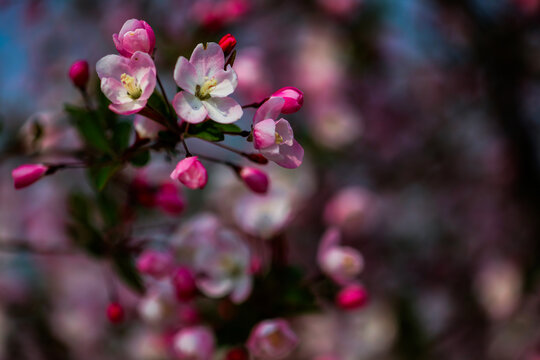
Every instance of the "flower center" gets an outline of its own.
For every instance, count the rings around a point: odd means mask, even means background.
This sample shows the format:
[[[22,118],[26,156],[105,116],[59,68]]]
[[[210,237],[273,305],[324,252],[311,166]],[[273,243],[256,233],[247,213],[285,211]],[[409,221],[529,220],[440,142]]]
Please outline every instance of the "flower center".
[[[134,100],[137,100],[142,94],[142,89],[138,86],[136,81],[135,78],[125,73],[124,72],[121,76],[121,82],[124,88],[127,90],[128,96]]]
[[[205,81],[202,86],[198,85],[196,87],[196,93],[195,95],[201,100],[205,100],[210,98],[210,94],[211,92],[217,84],[217,80],[215,78],[209,79],[205,76]]]
[[[280,144],[284,142],[284,141],[283,137],[279,134],[277,133],[279,132],[275,132],[275,143],[279,145]]]
[[[266,338],[272,347],[277,348],[281,348],[285,343],[285,339],[283,335],[280,331],[276,329],[266,336]]]
[[[343,261],[343,266],[345,271],[349,274],[353,275],[356,273],[357,269],[356,261],[355,260],[353,256],[347,254],[347,255],[344,256]]]

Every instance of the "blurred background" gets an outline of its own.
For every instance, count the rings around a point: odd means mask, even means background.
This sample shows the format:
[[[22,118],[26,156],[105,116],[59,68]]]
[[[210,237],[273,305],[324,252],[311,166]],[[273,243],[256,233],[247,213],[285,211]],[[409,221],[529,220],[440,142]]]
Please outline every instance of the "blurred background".
[[[185,193],[188,205],[184,214],[177,218],[158,214],[146,217],[137,235],[167,240],[185,220],[202,209],[218,214],[223,221],[249,236],[263,238],[279,232],[287,237],[290,260],[308,273],[316,273],[316,251],[321,234],[331,225],[341,228],[345,244],[358,248],[366,261],[361,280],[370,294],[369,305],[352,313],[343,313],[323,300],[320,311],[296,317],[292,324],[303,341],[291,359],[314,359],[325,354],[340,359],[511,359],[540,360],[540,152],[540,0],[260,0],[140,1],[108,0],[0,0],[0,332],[0,359],[159,359],[166,358],[156,345],[152,326],[136,322],[123,329],[111,328],[103,314],[107,295],[99,264],[81,254],[58,255],[46,253],[70,243],[65,229],[68,192],[85,186],[84,171],[59,174],[19,193],[13,190],[10,170],[29,159],[23,149],[29,123],[39,121],[59,129],[47,139],[57,148],[77,147],[76,135],[61,127],[64,103],[82,103],[66,74],[74,60],[87,59],[92,69],[92,82],[96,84],[95,63],[106,54],[116,53],[111,37],[128,18],[145,19],[154,29],[157,40],[156,64],[170,97],[176,92],[172,72],[179,54],[187,57],[198,42],[216,41],[229,32],[238,40],[235,68],[240,81],[235,96],[241,104],[259,101],[283,86],[294,86],[304,91],[304,108],[288,118],[307,154],[304,163],[296,172],[271,167],[272,191],[263,199],[238,188],[233,175],[218,167],[210,169],[210,188],[199,194]],[[145,171],[150,178],[167,178],[172,165],[160,158]],[[247,129],[253,112],[248,110],[240,124]],[[22,244],[44,254],[12,250]],[[125,289],[128,306],[137,299]],[[160,231],[147,225],[155,223],[165,226]]]

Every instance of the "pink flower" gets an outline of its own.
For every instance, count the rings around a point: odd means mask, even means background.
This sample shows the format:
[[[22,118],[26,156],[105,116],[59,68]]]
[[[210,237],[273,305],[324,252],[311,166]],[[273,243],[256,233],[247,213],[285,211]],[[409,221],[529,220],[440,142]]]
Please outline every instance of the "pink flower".
[[[156,82],[156,69],[152,58],[146,53],[137,51],[129,58],[116,55],[108,55],[99,60],[96,66],[98,75],[101,80],[101,89],[107,98],[113,103],[109,105],[110,110],[116,113],[126,115],[132,114],[137,112],[144,108],[148,99],[152,94],[154,90]]]
[[[269,179],[266,173],[256,168],[252,167],[242,167],[239,171],[239,175],[243,181],[252,191],[263,194],[267,192],[269,184]]]
[[[28,186],[34,183],[43,177],[49,169],[49,167],[41,164],[26,164],[18,167],[12,171],[12,176],[14,183],[15,189],[20,189]]]
[[[146,250],[138,257],[136,265],[138,270],[142,273],[149,275],[158,279],[164,277],[168,275],[173,271],[174,261],[172,257],[169,253],[161,252],[150,250]]]
[[[288,114],[296,112],[302,107],[303,103],[303,92],[298,89],[294,87],[285,87],[278,90],[272,94],[272,97],[278,97],[283,98],[285,102],[281,111],[284,114]]]
[[[134,121],[134,127],[137,134],[140,138],[146,139],[156,140],[160,131],[166,130],[165,126],[162,125],[157,122],[150,119],[141,115],[136,114]]]
[[[282,319],[272,319],[263,321],[257,324],[252,331],[247,342],[247,346],[253,356],[263,359],[281,359],[287,357],[294,349],[298,343],[298,339],[296,335],[289,326],[288,322]]]
[[[173,338],[173,348],[178,358],[182,360],[211,360],[214,351],[215,345],[214,337],[212,333],[207,327],[198,326],[181,329]]]
[[[170,174],[171,179],[180,181],[183,184],[189,188],[194,189],[200,189],[204,188],[207,182],[208,178],[207,172],[203,165],[197,158],[197,156],[192,156],[184,159],[179,162],[176,167],[174,171]]]
[[[223,51],[225,56],[229,55],[233,50],[237,43],[235,37],[230,34],[227,34],[220,39],[219,44]]]
[[[155,197],[155,204],[160,208],[167,214],[176,215],[180,214],[184,210],[185,204],[180,192],[178,188],[174,184],[170,183],[163,183],[159,188]]]
[[[192,272],[189,268],[185,267],[179,267],[176,271],[172,279],[172,283],[176,293],[177,298],[182,301],[188,301],[192,299],[196,294],[197,290],[194,276]]]
[[[220,123],[232,123],[240,119],[243,113],[241,106],[234,100],[227,96],[234,92],[238,82],[236,73],[229,64],[224,71],[225,63],[223,49],[216,43],[208,43],[205,48],[202,43],[196,46],[189,61],[183,57],[179,57],[174,70],[174,78],[178,86],[184,90],[176,94],[172,103],[178,116],[183,120],[190,123],[200,123],[208,117],[213,120]]]
[[[134,19],[130,19],[125,22],[121,29],[119,34],[113,34],[113,40],[116,48],[121,55],[130,58],[135,52],[140,51],[152,55],[155,45],[155,36],[153,30],[145,21]]]
[[[285,103],[284,98],[275,97],[271,97],[256,111],[253,121],[253,129],[254,145],[261,153],[267,159],[275,162],[282,167],[291,169],[299,167],[303,160],[304,150],[294,138],[293,131],[288,121],[282,118],[277,121],[273,120],[278,117]]]
[[[362,271],[364,264],[361,254],[355,248],[340,246],[339,244],[341,236],[338,229],[334,228],[330,228],[324,234],[319,246],[318,255],[318,262],[323,272],[333,279],[337,284],[345,285],[349,283]]]
[[[375,214],[375,203],[373,194],[361,187],[357,186],[351,186],[341,190],[334,196],[330,200],[327,204],[324,210],[324,220],[329,225],[336,226],[346,230],[358,230],[364,228],[368,225],[373,222]]]
[[[81,89],[85,88],[88,82],[89,78],[89,66],[87,61],[83,60],[79,60],[74,62],[71,66],[69,70],[69,76],[71,80],[75,86]]]
[[[367,303],[368,297],[367,292],[363,286],[357,283],[354,283],[347,286],[340,290],[336,297],[336,303],[339,308],[346,310],[354,310],[363,307]]]

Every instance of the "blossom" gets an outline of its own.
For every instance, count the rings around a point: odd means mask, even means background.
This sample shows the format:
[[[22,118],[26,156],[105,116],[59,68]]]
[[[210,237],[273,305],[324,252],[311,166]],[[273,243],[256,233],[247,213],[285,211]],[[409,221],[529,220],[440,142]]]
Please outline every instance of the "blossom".
[[[131,57],[135,52],[140,51],[152,55],[155,45],[155,35],[152,28],[145,21],[134,19],[130,19],[125,22],[119,33],[113,35],[113,40],[117,50],[123,57]]]
[[[170,174],[171,179],[180,181],[183,184],[189,188],[194,189],[200,189],[204,188],[207,182],[208,178],[207,172],[202,163],[198,160],[197,156],[192,156],[184,159],[179,162],[176,167],[174,171]]]
[[[194,262],[196,272],[201,275],[196,281],[199,288],[204,294],[210,297],[220,297],[230,294],[231,300],[236,303],[242,303],[249,295],[252,288],[252,277],[250,271],[250,252],[246,244],[236,234],[226,229],[219,229],[215,234],[215,236],[206,243],[202,243],[196,252]]]
[[[272,319],[263,321],[257,324],[252,331],[247,342],[247,346],[251,353],[253,355],[262,359],[281,359],[287,357],[294,349],[298,343],[298,339],[296,335],[289,326],[288,322],[282,319]]]
[[[152,94],[154,90],[156,82],[156,69],[153,61],[149,54],[138,51],[129,58],[116,55],[108,55],[99,60],[96,65],[96,69],[101,82],[101,89],[105,95],[112,103],[108,107],[115,113],[127,115],[135,113],[145,107],[148,99]]]
[[[185,204],[180,192],[176,185],[171,183],[163,183],[159,188],[155,197],[155,204],[167,214],[176,215],[180,214],[184,210]]]
[[[153,120],[141,115],[137,114],[134,119],[134,127],[136,132],[139,137],[145,139],[156,140],[160,131],[166,130],[166,127]]]
[[[207,327],[199,326],[192,327],[188,327],[181,330],[173,337],[173,348],[179,359],[190,360],[210,360],[214,351],[215,346],[215,342],[213,334]]]
[[[231,123],[240,119],[243,113],[241,106],[233,99],[228,96],[234,92],[238,82],[236,73],[229,64],[224,71],[225,60],[222,48],[216,43],[209,43],[205,46],[199,44],[194,50],[189,61],[183,57],[179,57],[174,70],[174,78],[178,86],[183,89],[174,98],[172,103],[176,112],[181,119],[189,123],[200,123],[208,117],[213,120],[220,123]]]
[[[155,251],[153,250],[146,250],[138,257],[136,265],[138,270],[142,273],[149,275],[156,278],[162,278],[168,275],[172,272],[174,261],[172,257],[169,253]]]
[[[269,179],[266,173],[256,168],[252,167],[242,167],[239,171],[239,176],[248,187],[254,192],[263,194],[267,192],[269,184]]]
[[[356,249],[339,245],[341,235],[336,228],[331,228],[324,233],[318,251],[318,262],[323,272],[333,279],[336,283],[344,285],[351,282],[363,269],[364,263],[362,256]]]
[[[69,70],[69,76],[74,85],[79,88],[84,89],[88,83],[89,77],[89,66],[87,61],[83,60],[79,60],[74,62],[71,66]]]
[[[346,310],[354,310],[362,307],[366,304],[368,299],[368,295],[364,287],[358,283],[354,283],[347,286],[340,290],[336,297],[336,303],[341,309]]]
[[[284,99],[284,104],[281,110],[282,114],[288,114],[296,112],[302,107],[303,103],[303,92],[298,89],[294,87],[285,87],[278,90],[272,94],[272,97],[279,97]]]
[[[327,202],[324,211],[324,219],[327,224],[332,226],[336,226],[348,232],[357,232],[368,227],[373,223],[376,217],[376,203],[374,195],[368,190],[359,186],[351,186],[342,189]]]
[[[49,167],[41,164],[26,164],[18,167],[12,171],[12,176],[14,183],[15,189],[20,189],[28,186],[36,182],[44,176],[49,169]]]
[[[259,150],[263,156],[283,167],[291,169],[299,167],[303,160],[304,150],[294,138],[293,131],[288,121],[282,118],[275,121],[282,109],[285,103],[284,98],[275,97],[271,97],[256,111],[253,121],[253,135],[255,148]]]

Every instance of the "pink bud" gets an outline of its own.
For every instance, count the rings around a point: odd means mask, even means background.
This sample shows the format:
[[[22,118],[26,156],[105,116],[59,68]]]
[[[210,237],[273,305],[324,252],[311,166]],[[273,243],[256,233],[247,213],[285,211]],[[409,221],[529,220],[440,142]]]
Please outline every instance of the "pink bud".
[[[161,208],[164,212],[172,215],[176,215],[181,213],[184,209],[185,205],[184,201],[178,188],[174,184],[168,183],[164,183],[159,188],[155,198],[155,202],[157,206]]]
[[[89,78],[89,65],[87,61],[83,60],[79,60],[74,62],[71,66],[69,70],[69,76],[71,80],[75,86],[81,89],[85,88],[88,82]]]
[[[263,194],[267,192],[269,184],[269,179],[266,173],[256,168],[252,167],[244,167],[239,170],[239,175],[245,184],[254,192]]]
[[[138,270],[142,273],[146,274],[159,279],[164,277],[168,275],[172,272],[174,265],[174,261],[171,255],[167,253],[150,250],[146,250],[138,257],[136,265]]]
[[[284,87],[275,92],[271,97],[279,97],[284,98],[285,102],[281,111],[284,114],[288,114],[296,112],[302,107],[303,103],[303,92],[298,89],[294,87]]]
[[[124,317],[124,312],[123,308],[120,304],[116,302],[113,302],[108,305],[107,310],[107,316],[110,322],[114,324],[117,324],[123,321]]]
[[[46,166],[41,164],[26,164],[18,167],[12,171],[12,177],[14,181],[14,185],[15,189],[20,189],[28,186],[32,184],[37,181],[44,176],[49,169],[50,168]]]
[[[204,188],[206,184],[208,179],[207,172],[203,165],[197,158],[197,156],[192,156],[184,159],[180,161],[177,165],[175,169],[170,176],[172,180],[179,180],[183,184],[189,188],[194,189],[200,189]]]
[[[196,294],[196,285],[194,276],[190,269],[186,267],[179,267],[176,271],[174,276],[172,280],[175,290],[177,297],[180,301],[188,301],[192,299]]]
[[[247,342],[247,346],[253,356],[265,359],[279,359],[287,357],[294,349],[298,343],[298,339],[296,335],[289,326],[288,322],[282,319],[272,319],[263,321],[257,324],[252,331]]]
[[[233,50],[237,43],[235,37],[230,34],[226,34],[228,35],[223,36],[219,42],[220,47],[222,48],[224,53],[225,57],[229,55]]]
[[[211,360],[215,346],[215,342],[213,334],[208,328],[201,326],[195,326],[182,329],[178,333],[174,335],[173,342],[173,349],[178,358],[182,360]]]
[[[366,304],[368,300],[368,296],[367,292],[363,286],[359,284],[352,284],[347,286],[340,290],[336,297],[336,302],[337,306],[344,310],[354,310],[362,307]]]
[[[117,50],[123,57],[131,57],[137,50],[152,55],[155,47],[155,36],[152,28],[145,21],[134,19],[130,19],[125,22],[119,33],[113,35],[113,40]]]

